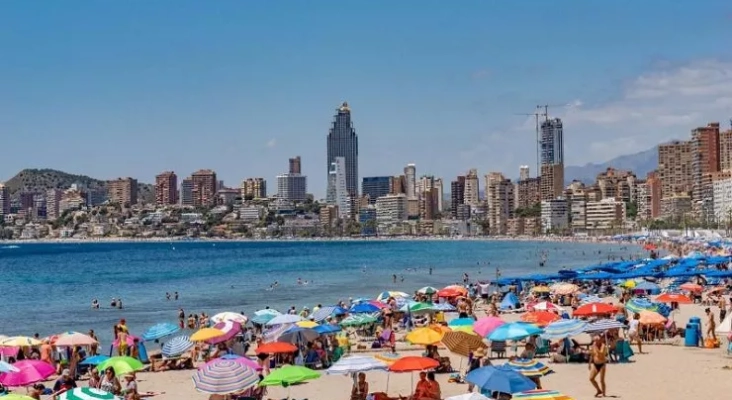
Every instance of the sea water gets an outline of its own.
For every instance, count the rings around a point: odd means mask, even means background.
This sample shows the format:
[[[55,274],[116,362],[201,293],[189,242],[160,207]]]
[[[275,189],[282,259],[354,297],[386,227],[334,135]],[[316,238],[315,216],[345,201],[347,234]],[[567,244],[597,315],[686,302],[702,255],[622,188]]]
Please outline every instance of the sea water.
[[[94,328],[103,343],[109,343],[113,324],[124,317],[133,334],[140,334],[148,327],[159,322],[177,322],[178,310],[182,308],[186,314],[206,312],[209,316],[222,311],[251,313],[266,306],[284,310],[291,306],[330,305],[350,297],[374,297],[383,290],[398,290],[411,293],[423,286],[442,287],[462,280],[463,273],[469,273],[471,280],[493,280],[499,267],[503,276],[555,271],[562,268],[585,266],[608,260],[608,256],[625,257],[639,250],[619,244],[608,244],[459,240],[392,241],[356,240],[352,241],[182,242],[94,243],[52,243],[0,245],[0,335],[48,335],[70,330],[85,332]],[[120,310],[109,307],[112,298],[121,298],[124,308]],[[101,308],[93,311],[90,305],[93,298],[100,300]],[[179,294],[179,300],[166,300],[166,291],[172,295],[176,290]],[[545,268],[538,267],[545,256]],[[276,280],[279,284],[273,290],[271,286]]]

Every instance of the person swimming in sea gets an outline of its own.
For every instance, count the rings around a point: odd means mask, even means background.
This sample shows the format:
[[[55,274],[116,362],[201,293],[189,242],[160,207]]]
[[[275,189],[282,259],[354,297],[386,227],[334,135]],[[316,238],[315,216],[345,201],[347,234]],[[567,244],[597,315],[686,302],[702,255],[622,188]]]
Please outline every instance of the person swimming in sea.
[[[100,308],[99,301],[95,298],[94,298],[91,303],[91,308],[94,309],[98,309]]]
[[[117,306],[117,300],[116,298],[112,298],[110,304],[111,308],[116,308]]]

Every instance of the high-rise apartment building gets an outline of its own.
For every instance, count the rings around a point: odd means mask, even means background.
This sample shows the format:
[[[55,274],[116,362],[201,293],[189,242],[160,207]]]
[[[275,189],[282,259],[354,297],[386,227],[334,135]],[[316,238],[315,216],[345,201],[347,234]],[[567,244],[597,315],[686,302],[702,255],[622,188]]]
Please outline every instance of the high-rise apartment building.
[[[661,184],[661,190],[662,198],[671,197],[677,195],[683,196],[691,192],[692,186],[692,147],[690,141],[674,141],[658,145],[658,174]]]
[[[156,176],[155,193],[156,204],[161,206],[178,204],[178,184],[177,175],[171,171],[166,171]]]
[[[506,179],[501,173],[493,172],[486,175],[485,193],[487,202],[489,229],[491,234],[496,235],[505,235],[508,230],[508,220],[514,216],[515,202],[514,186],[510,179]]]
[[[327,139],[327,161],[326,166],[327,176],[330,176],[331,165],[335,160],[336,157],[344,157],[346,168],[346,184],[349,195],[356,197],[358,194],[358,137],[352,123],[351,114],[351,110],[347,102],[344,102],[336,111]]]
[[[138,196],[138,184],[137,180],[129,177],[125,178],[120,178],[113,180],[107,182],[107,186],[108,198],[110,202],[128,206],[137,204]]]
[[[389,194],[406,194],[406,179],[404,175],[396,176],[390,178],[390,185]]]
[[[530,177],[530,170],[529,166],[523,165],[519,167],[519,181],[528,180]]]
[[[637,191],[637,219],[644,221],[651,221],[661,217],[661,183],[656,170],[648,173],[646,180],[638,183],[636,191]]]
[[[725,171],[732,170],[732,129],[720,132],[719,143],[720,167],[720,171]]]
[[[408,199],[412,199],[417,198],[417,193],[416,170],[416,164],[410,163],[404,168],[405,186],[405,192]]]
[[[193,180],[189,177],[190,178],[183,179],[181,183],[180,194],[180,204],[183,206],[194,206],[194,202],[193,193],[194,185]]]
[[[291,158],[289,160],[289,173],[296,174],[300,174],[302,173],[301,168],[301,160],[300,156],[295,156],[297,157]]]
[[[216,205],[216,195],[218,183],[217,176],[213,170],[207,169],[203,169],[193,173],[190,178],[193,185],[191,194],[192,196],[192,205],[196,207],[212,207]]]
[[[362,180],[361,192],[364,196],[368,196],[368,203],[372,205],[376,204],[376,199],[391,193],[391,182],[394,177],[384,176],[379,177],[364,177]]]
[[[10,191],[7,185],[0,183],[0,217],[3,218],[10,213]]]
[[[328,192],[326,198],[327,205],[333,205],[337,206],[338,214],[337,213],[338,218],[348,218],[350,215],[350,208],[349,193],[346,186],[346,166],[344,157],[336,157],[334,162],[331,165],[328,186]]]
[[[541,200],[550,200],[562,196],[564,187],[564,168],[563,164],[541,164],[541,174],[539,184],[540,184]]]
[[[59,189],[48,189],[45,194],[46,198],[46,211],[48,220],[54,220],[60,217],[61,214],[59,209],[63,194],[63,190]]]
[[[453,218],[457,218],[458,210],[459,206],[464,204],[464,196],[466,176],[458,176],[456,180],[451,182],[451,187],[450,185],[451,193],[451,200],[450,204],[451,208],[450,211]]]
[[[242,199],[247,200],[262,199],[267,197],[267,191],[266,180],[263,178],[248,178],[242,182],[241,187],[240,187]],[[298,168],[299,166],[299,158],[298,156]]]
[[[548,119],[541,123],[540,143],[541,151],[541,164],[547,164],[551,165],[564,163],[563,126],[561,119],[556,118],[554,119]]]
[[[706,179],[705,175],[709,178],[708,174],[717,173],[720,169],[720,124],[717,122],[713,122],[704,127],[699,127],[692,130],[691,137],[692,167],[692,192],[693,208],[696,215],[701,221],[710,221],[713,217],[714,209],[712,203],[712,193],[713,191],[711,179]]]
[[[302,202],[306,200],[307,196],[307,189],[306,176],[299,174],[286,174],[277,176],[277,197],[282,200],[293,202]]]
[[[478,176],[477,169],[471,169],[468,173],[465,178],[464,195],[464,199],[463,203],[468,205],[472,207],[477,207],[480,203],[479,184],[479,180]]]
[[[442,213],[444,210],[444,203],[443,205],[444,197],[444,186],[442,178],[436,178],[433,183],[433,187],[437,192],[437,208],[438,212]]]
[[[376,210],[376,220],[379,225],[385,225],[396,224],[407,220],[408,215],[407,204],[407,198],[405,194],[399,194],[393,195],[389,195],[378,198],[375,206]]]
[[[419,202],[419,216],[421,220],[433,220],[437,218],[438,212],[438,191],[435,187],[431,187],[423,191],[420,197]]]

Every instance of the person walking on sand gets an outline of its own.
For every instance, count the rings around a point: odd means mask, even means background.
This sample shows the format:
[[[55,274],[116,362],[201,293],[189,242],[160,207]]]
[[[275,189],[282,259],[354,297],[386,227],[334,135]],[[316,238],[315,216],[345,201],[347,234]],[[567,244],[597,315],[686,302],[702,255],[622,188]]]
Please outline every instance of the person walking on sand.
[[[608,360],[608,350],[602,337],[598,335],[595,337],[590,351],[589,364],[590,375],[589,379],[596,391],[595,397],[606,397],[606,384],[605,379]],[[600,381],[598,386],[597,377],[600,376]]]
[[[710,308],[706,308],[705,311],[707,318],[707,329],[706,334],[707,338],[710,338],[716,341],[717,339],[715,331],[716,325],[714,315],[711,311]]]
[[[640,329],[640,313],[635,313],[632,320],[629,323],[629,327],[627,335],[629,344],[633,344],[634,341],[637,345],[639,354],[643,354],[642,347],[642,340],[639,329]]]

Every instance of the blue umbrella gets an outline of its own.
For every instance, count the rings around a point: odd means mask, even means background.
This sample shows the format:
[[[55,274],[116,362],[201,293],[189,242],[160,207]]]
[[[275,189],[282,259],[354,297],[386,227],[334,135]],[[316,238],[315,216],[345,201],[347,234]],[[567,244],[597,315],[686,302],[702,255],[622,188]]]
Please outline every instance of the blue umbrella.
[[[540,336],[545,339],[562,339],[580,334],[584,332],[587,324],[581,320],[575,319],[563,319],[551,323],[544,328],[544,333]]]
[[[535,383],[520,373],[509,368],[503,368],[492,366],[487,366],[473,370],[466,375],[465,380],[479,387],[481,391],[492,392],[499,392],[509,394],[536,389]]]
[[[521,322],[515,322],[513,323],[508,323],[500,326],[493,331],[487,338],[492,341],[497,341],[520,340],[530,336],[542,334],[543,330],[535,325]]]
[[[372,313],[379,312],[380,308],[372,304],[368,303],[361,303],[355,305],[351,307],[350,312],[353,313]]]
[[[325,324],[327,325],[319,325],[313,328],[315,331],[322,335],[336,333],[341,331],[340,327],[335,325],[331,325]]]
[[[319,309],[315,311],[312,315],[312,319],[316,322],[320,322],[326,319],[331,316],[336,315],[343,315],[347,313],[347,310],[341,307],[337,306],[327,306]]]
[[[296,344],[298,343],[303,344],[307,343],[317,338],[320,334],[315,330],[311,328],[304,328],[297,326],[293,326],[283,333],[282,333],[278,339],[278,341],[286,342]]]
[[[97,365],[105,361],[110,358],[110,357],[102,355],[98,355],[94,356],[88,357],[81,362],[81,364],[86,365]]]
[[[189,349],[194,346],[194,343],[189,340],[191,339],[187,336],[179,336],[169,340],[163,344],[162,350],[162,354],[167,357],[174,357],[184,353]]]
[[[625,326],[624,324],[616,320],[612,319],[602,319],[589,324],[585,328],[585,332],[591,333],[598,332],[603,332],[612,329],[624,328]]]
[[[170,335],[179,331],[180,327],[175,324],[165,322],[156,324],[147,329],[142,335],[143,340],[150,341],[158,339]]]
[[[472,318],[458,318],[450,321],[448,324],[449,327],[468,326],[472,326],[475,324],[475,320]]]

